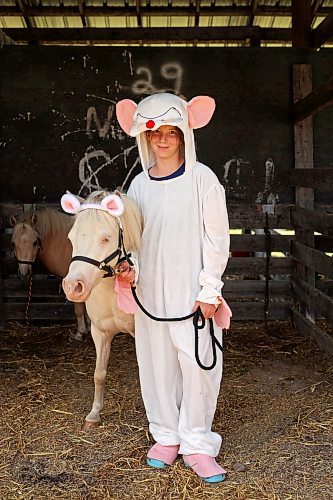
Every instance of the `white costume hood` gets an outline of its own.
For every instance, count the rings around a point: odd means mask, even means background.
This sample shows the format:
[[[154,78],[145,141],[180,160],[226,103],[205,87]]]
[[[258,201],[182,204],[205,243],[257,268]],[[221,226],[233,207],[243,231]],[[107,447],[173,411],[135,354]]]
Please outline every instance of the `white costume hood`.
[[[155,156],[151,148],[145,132],[151,130],[155,130],[164,125],[176,126],[184,133],[185,153],[185,171],[191,170],[196,162],[196,153],[193,129],[204,127],[210,120],[215,110],[215,102],[213,98],[206,96],[198,96],[187,102],[183,99],[175,95],[167,93],[161,93],[152,95],[144,99],[137,105],[134,101],[127,99],[118,102],[116,106],[116,112],[118,121],[122,129],[130,136],[136,137],[142,166],[147,175],[149,168],[153,166],[155,162]]]

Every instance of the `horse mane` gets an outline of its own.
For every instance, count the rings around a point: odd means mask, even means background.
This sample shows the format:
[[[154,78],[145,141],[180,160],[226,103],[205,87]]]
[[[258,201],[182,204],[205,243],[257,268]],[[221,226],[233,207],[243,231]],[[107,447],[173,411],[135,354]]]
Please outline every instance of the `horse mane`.
[[[46,207],[35,210],[29,210],[21,214],[16,222],[19,223],[26,224],[36,228],[41,239],[42,240],[50,236],[55,236],[59,234],[63,234],[67,235],[74,221],[74,219],[68,215],[62,213],[55,209]],[[32,217],[36,215],[36,224],[32,223]]]
[[[124,243],[126,250],[138,251],[140,247],[143,222],[141,212],[139,208],[134,201],[125,194],[117,190],[112,193],[104,190],[92,192],[85,201],[84,203],[100,203],[102,199],[110,194],[116,194],[122,199],[125,209],[123,214],[119,218],[122,224],[124,232]]]

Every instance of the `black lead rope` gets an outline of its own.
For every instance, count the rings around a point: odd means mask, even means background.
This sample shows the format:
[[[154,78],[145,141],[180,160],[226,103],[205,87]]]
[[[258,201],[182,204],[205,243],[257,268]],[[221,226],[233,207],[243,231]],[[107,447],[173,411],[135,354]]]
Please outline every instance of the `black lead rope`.
[[[199,355],[199,330],[205,328],[206,321],[200,307],[194,312],[186,316],[175,318],[158,318],[149,313],[143,306],[139,300],[136,293],[135,287],[131,287],[132,293],[135,300],[140,309],[152,320],[160,322],[177,322],[193,318],[193,322],[195,333],[195,358],[200,368],[204,370],[211,370],[216,366],[217,358],[216,345],[223,352],[223,347],[216,338],[214,334],[213,320],[209,318],[210,328],[210,334],[212,342],[213,361],[210,366],[206,366],[201,363]],[[121,262],[125,260],[132,266],[134,266],[130,258],[130,254],[127,253],[124,245],[122,229],[119,226],[119,231],[118,248],[110,255],[102,261],[98,261],[89,257],[83,256],[76,256],[72,257],[71,262],[76,261],[82,261],[95,266],[107,273],[102,278],[112,277],[116,274],[114,268],[108,263],[118,256],[117,265]],[[124,257],[120,257],[123,252]]]
[[[194,312],[185,316],[173,318],[161,318],[154,316],[146,310],[139,300],[137,296],[135,287],[132,286],[131,288],[133,296],[137,304],[142,311],[146,315],[151,319],[158,322],[174,322],[183,321],[188,319],[193,318],[193,322],[195,333],[195,359],[201,369],[205,370],[209,370],[213,369],[216,365],[217,361],[217,357],[216,346],[223,352],[223,347],[216,338],[214,334],[213,320],[210,317],[209,322],[210,327],[209,329],[212,342],[213,361],[210,366],[203,365],[200,359],[199,354],[199,330],[205,328],[206,321],[200,307]]]

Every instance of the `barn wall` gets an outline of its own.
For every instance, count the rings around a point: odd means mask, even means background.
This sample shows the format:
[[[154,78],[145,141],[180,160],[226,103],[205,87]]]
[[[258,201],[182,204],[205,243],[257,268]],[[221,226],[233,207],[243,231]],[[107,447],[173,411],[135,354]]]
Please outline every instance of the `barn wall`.
[[[226,188],[231,229],[252,229],[252,234],[233,234],[231,240],[231,256],[225,276],[224,296],[231,304],[235,319],[287,319],[293,304],[293,296],[288,277],[295,273],[296,259],[291,255],[293,235],[275,232],[280,229],[294,229],[291,219],[295,182],[289,183],[290,175],[294,168],[294,147],[293,128],[288,122],[288,114],[292,100],[292,64],[311,63],[314,86],[328,81],[333,65],[333,51],[314,52],[286,49],[152,48],[54,47],[6,47],[1,50],[0,69],[1,129],[0,144],[0,216],[4,224],[0,235],[3,300],[1,319],[24,319],[27,289],[15,276],[17,265],[9,250],[10,242],[9,214],[17,215],[31,206],[52,205],[59,208],[59,199],[66,190],[85,196],[93,189],[121,187],[127,189],[131,180],[140,170],[137,150],[134,140],[125,136],[117,124],[114,110],[116,102],[123,98],[132,98],[137,102],[149,93],[164,91],[174,92],[189,99],[199,94],[207,94],[216,98],[217,108],[210,125],[196,132],[199,159],[213,169]],[[29,313],[32,319],[64,319],[74,317],[70,308],[59,292],[59,281],[52,279],[36,266],[32,303]],[[332,151],[333,107],[324,110],[314,116],[314,165],[318,168],[333,168]],[[322,206],[332,205],[331,195],[328,189],[316,189],[315,204]],[[318,235],[314,244],[323,251],[329,251],[331,242]],[[254,234],[254,229],[261,229],[260,234]],[[267,250],[273,254],[267,259]],[[269,287],[264,279],[269,277]]]
[[[190,98],[198,94],[212,95],[217,101],[216,113],[208,126],[196,132],[199,159],[210,166],[227,186],[228,202],[253,203],[266,200],[269,193],[273,199],[283,203],[293,203],[293,191],[288,185],[286,174],[293,166],[293,130],[287,122],[288,107],[292,101],[292,64],[310,62],[313,66],[314,84],[324,83],[333,68],[333,51],[310,52],[291,49],[151,48],[59,47],[6,47],[1,50],[0,69],[1,111],[0,122],[2,127],[0,143],[1,179],[0,202],[15,200],[22,203],[57,202],[66,189],[85,195],[91,189],[105,187],[112,189],[121,186],[127,188],[131,179],[140,169],[134,140],[126,137],[117,124],[114,109],[115,103],[122,98],[131,98],[138,101],[150,92],[171,91]],[[333,134],[333,109],[329,108],[315,117],[315,164],[324,167],[333,166],[331,141],[326,140]],[[265,192],[265,173],[274,168],[274,181]]]

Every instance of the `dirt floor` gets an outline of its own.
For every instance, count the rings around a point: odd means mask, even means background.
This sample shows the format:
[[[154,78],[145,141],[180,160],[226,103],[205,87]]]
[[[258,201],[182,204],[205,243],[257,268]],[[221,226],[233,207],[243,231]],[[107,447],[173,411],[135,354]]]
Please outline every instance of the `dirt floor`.
[[[88,432],[81,429],[81,424],[91,405],[93,393],[94,346],[90,338],[80,344],[69,340],[75,325],[30,328],[16,323],[9,324],[1,334],[0,357],[1,386],[0,441],[0,499],[136,499],[141,500],[170,499],[226,499],[230,500],[299,499],[316,500],[333,499],[333,360],[320,352],[311,339],[300,337],[289,322],[271,322],[267,331],[262,323],[234,323],[225,340],[224,375],[215,420],[215,430],[223,435],[224,441],[219,460],[229,472],[227,482],[214,486],[204,484],[178,460],[174,466],[165,471],[155,471],[145,465],[145,455],[151,442],[140,394],[133,338],[120,334],[114,341],[107,381],[103,422],[96,430]]]

